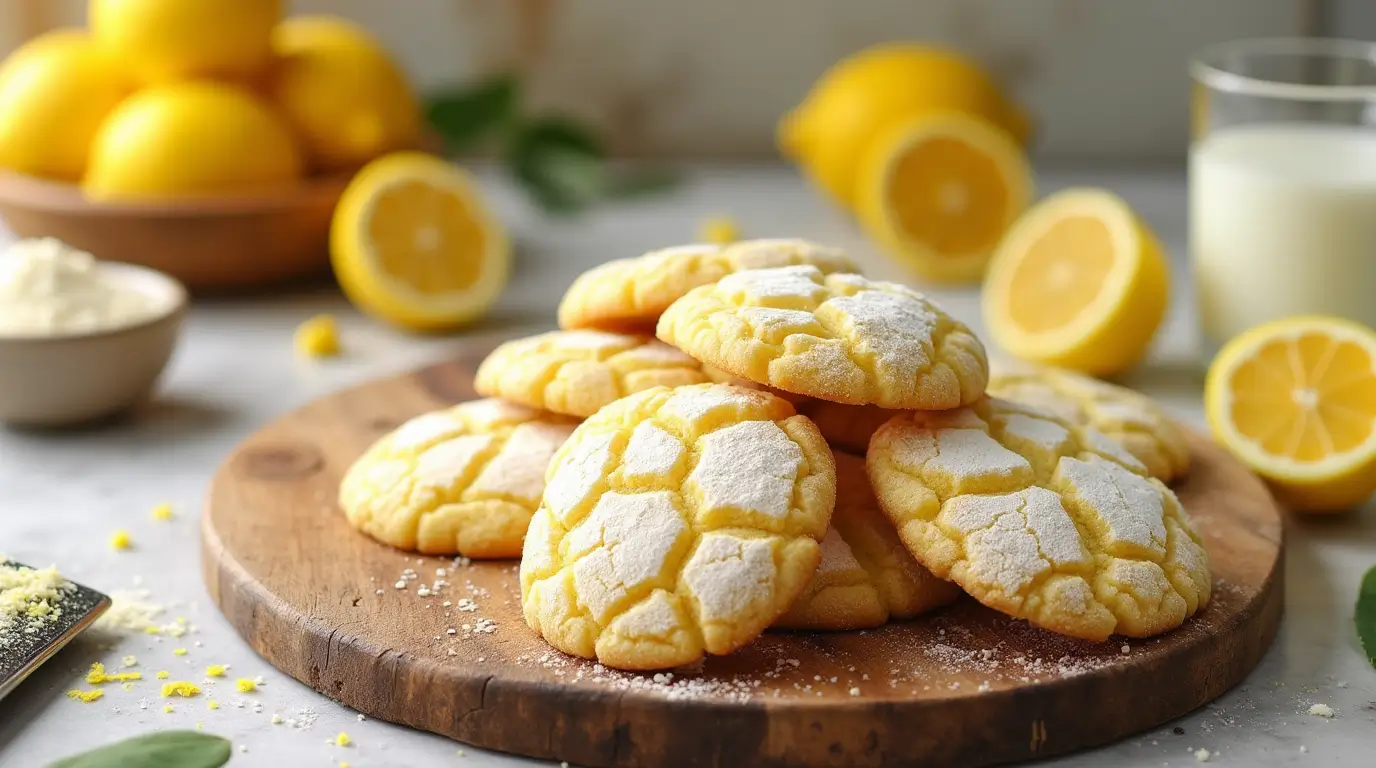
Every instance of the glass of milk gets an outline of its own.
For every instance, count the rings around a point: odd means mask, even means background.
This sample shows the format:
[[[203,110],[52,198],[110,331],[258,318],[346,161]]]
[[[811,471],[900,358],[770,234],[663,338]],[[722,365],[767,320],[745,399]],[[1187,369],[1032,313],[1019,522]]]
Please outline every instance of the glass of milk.
[[[1224,43],[1205,49],[1192,63],[1192,139],[1189,164],[1190,252],[1205,350],[1210,356],[1228,339],[1261,322],[1302,314],[1334,314],[1376,327],[1376,44],[1349,40],[1303,39],[1258,39]]]

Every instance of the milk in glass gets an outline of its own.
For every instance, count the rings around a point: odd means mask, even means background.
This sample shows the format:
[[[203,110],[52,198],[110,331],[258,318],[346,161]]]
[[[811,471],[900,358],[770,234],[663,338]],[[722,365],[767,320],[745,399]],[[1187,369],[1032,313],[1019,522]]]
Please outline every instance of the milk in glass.
[[[1341,316],[1376,327],[1376,128],[1308,123],[1244,124],[1216,130],[1192,145],[1190,161],[1190,245],[1202,330],[1209,345],[1215,347],[1256,324],[1293,315],[1322,313]]]

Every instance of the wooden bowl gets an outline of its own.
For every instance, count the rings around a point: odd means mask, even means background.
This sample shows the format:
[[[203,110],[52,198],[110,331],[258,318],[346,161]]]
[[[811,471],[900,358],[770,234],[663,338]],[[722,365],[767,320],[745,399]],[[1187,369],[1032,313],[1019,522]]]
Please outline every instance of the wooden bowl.
[[[146,266],[175,277],[194,293],[243,289],[326,272],[330,221],[335,205],[352,175],[347,173],[309,178],[279,189],[257,193],[171,200],[106,202],[87,199],[78,186],[9,173],[0,173],[0,216],[17,237],[51,236],[95,255],[98,259]]]

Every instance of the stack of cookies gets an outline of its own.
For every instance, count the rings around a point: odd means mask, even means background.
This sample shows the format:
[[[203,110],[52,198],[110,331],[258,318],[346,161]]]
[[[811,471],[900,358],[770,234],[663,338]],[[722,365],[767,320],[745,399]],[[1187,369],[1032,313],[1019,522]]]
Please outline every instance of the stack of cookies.
[[[482,363],[475,386],[486,399],[417,418],[381,440],[351,468],[340,489],[341,504],[355,526],[388,544],[427,553],[520,558],[522,607],[529,626],[560,651],[628,670],[671,668],[741,648],[768,629],[835,631],[867,629],[918,616],[967,594],[987,606],[1056,632],[1093,640],[1156,635],[1176,627],[1208,602],[1211,582],[1206,551],[1167,482],[1188,469],[1183,437],[1155,404],[1127,390],[1062,372],[1019,368],[990,375],[985,349],[972,331],[921,294],[899,285],[868,280],[839,251],[801,240],[756,240],[725,246],[684,246],[605,264],[575,280],[558,309],[561,330],[507,343]]]

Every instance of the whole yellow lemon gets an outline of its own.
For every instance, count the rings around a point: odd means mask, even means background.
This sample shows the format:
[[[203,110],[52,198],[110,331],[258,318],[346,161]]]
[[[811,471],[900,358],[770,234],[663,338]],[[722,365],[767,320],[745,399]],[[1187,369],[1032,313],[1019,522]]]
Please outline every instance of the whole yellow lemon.
[[[270,32],[282,15],[281,0],[90,0],[88,11],[89,24],[94,36],[132,70],[143,82],[152,83],[195,77],[249,77],[265,68],[270,60]]]
[[[268,89],[299,137],[312,165],[323,170],[356,167],[393,149],[414,146],[420,129],[419,108],[416,96],[397,64],[366,30],[346,20],[328,16],[306,16],[287,19],[276,28],[271,38],[275,61]]]
[[[206,81],[185,81],[146,88],[122,102],[103,124],[94,141],[84,185],[89,196],[105,199],[212,194],[266,188],[299,178],[303,163],[288,126],[258,98],[239,86]]]
[[[1026,115],[1005,97],[999,86],[977,63],[962,54],[941,47],[911,43],[889,43],[868,48],[838,62],[819,78],[800,105],[782,118],[778,126],[777,140],[783,154],[799,163],[816,182],[847,208],[854,204],[860,159],[865,155],[870,141],[899,123],[927,113],[955,111],[986,119],[1011,134],[1017,142],[1025,142],[1031,129]]]
[[[69,181],[79,180],[85,170],[91,141],[103,120],[132,89],[119,66],[87,34],[76,30],[58,30],[38,36],[19,47],[0,65],[0,166],[21,173]]]

